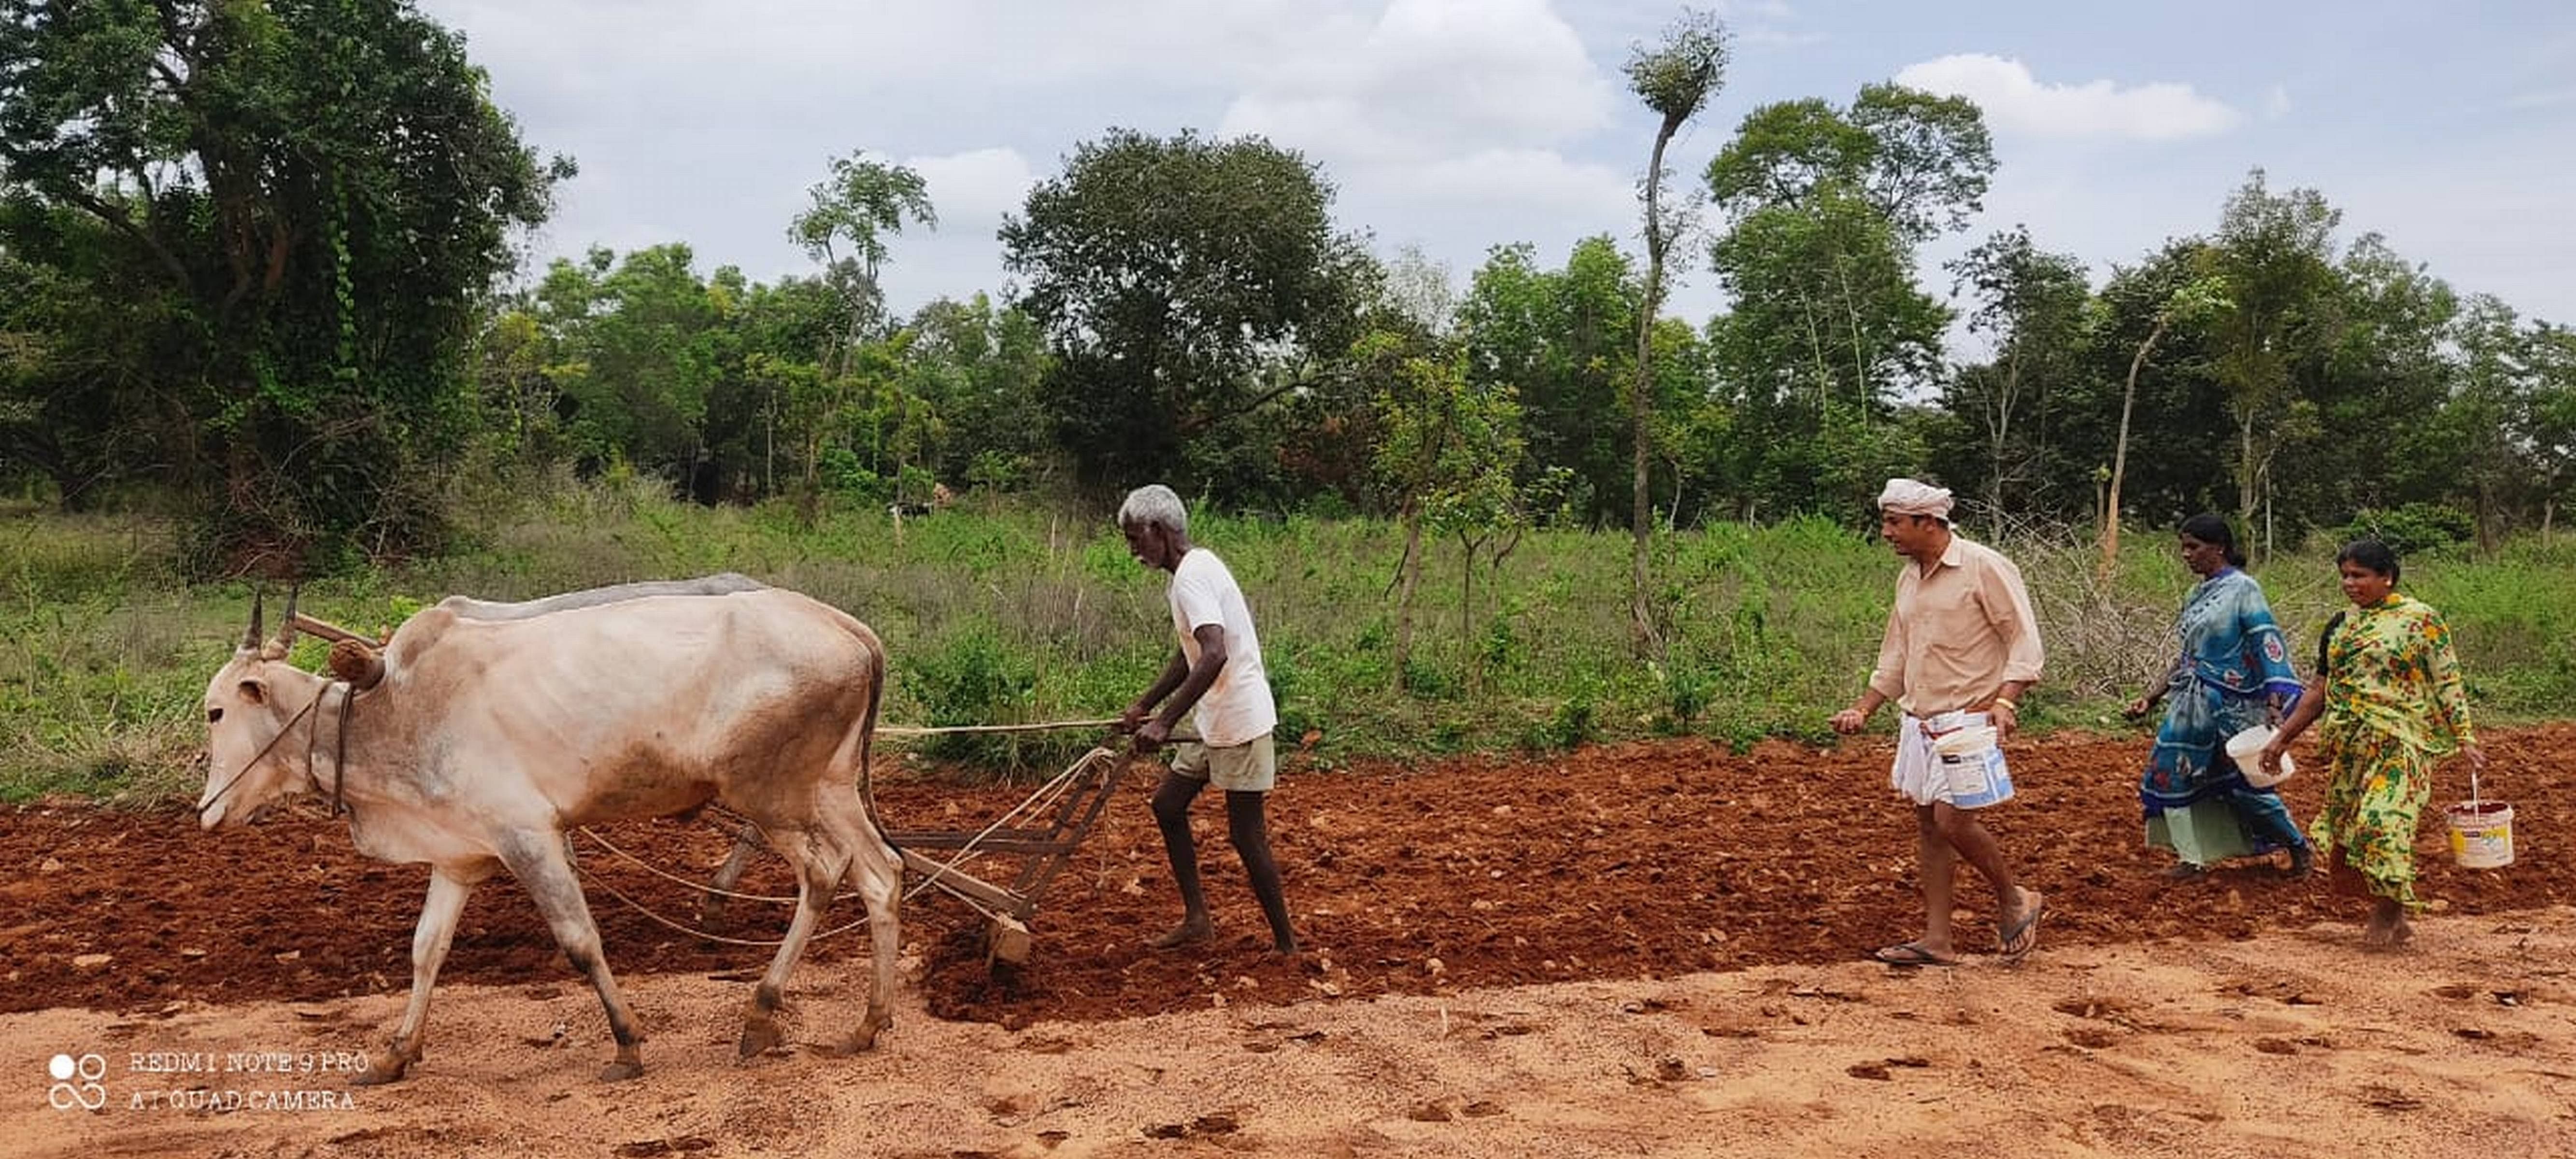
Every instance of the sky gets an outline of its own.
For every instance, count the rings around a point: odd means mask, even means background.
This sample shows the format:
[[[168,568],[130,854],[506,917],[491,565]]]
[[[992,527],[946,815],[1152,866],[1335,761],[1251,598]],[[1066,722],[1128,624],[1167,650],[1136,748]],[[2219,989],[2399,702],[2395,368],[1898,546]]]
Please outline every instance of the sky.
[[[1656,123],[1624,87],[1623,62],[1679,14],[1679,4],[1613,0],[418,0],[422,11],[458,30],[530,145],[580,164],[530,248],[533,268],[555,257],[686,241],[704,272],[733,264],[761,282],[815,269],[785,231],[834,157],[861,151],[922,173],[939,223],[894,237],[883,278],[892,308],[1010,288],[995,230],[1077,145],[1116,125],[1153,133],[1259,134],[1320,164],[1337,189],[1335,218],[1385,258],[1415,247],[1463,284],[1495,244],[1530,242],[1551,268],[1583,237],[1606,233],[1639,254],[1637,190]],[[1725,86],[1676,142],[1667,164],[1686,190],[1754,107],[1812,96],[1845,105],[1863,84],[1890,80],[1979,102],[2001,162],[1978,219],[1922,250],[1921,283],[1938,297],[1952,292],[1941,263],[1995,230],[2025,223],[2041,246],[2083,258],[2098,280],[2172,238],[2214,231],[2224,199],[2259,165],[2275,191],[2311,186],[2343,212],[2342,242],[2369,231],[2464,294],[2493,293],[2527,315],[2576,324],[2576,4],[2287,0],[2102,4],[2003,0],[1730,0],[1710,5],[1733,34]],[[1701,322],[1726,303],[1701,245],[1685,256],[1666,311]]]

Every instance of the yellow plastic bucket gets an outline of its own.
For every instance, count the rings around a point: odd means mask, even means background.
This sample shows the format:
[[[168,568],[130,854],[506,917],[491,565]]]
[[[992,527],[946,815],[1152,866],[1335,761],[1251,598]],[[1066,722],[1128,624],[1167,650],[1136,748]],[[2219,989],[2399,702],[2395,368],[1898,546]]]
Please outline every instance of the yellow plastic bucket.
[[[2512,830],[2513,809],[2508,805],[2497,801],[2474,801],[2455,804],[2448,811],[2449,842],[2455,862],[2463,868],[2488,869],[2507,866],[2514,861]]]

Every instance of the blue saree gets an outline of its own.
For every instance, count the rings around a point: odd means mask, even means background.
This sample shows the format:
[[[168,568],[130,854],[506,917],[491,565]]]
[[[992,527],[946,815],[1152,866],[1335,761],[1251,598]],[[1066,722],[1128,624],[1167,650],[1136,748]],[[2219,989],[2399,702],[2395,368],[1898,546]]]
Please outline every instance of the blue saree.
[[[2225,741],[2239,731],[2267,722],[2267,699],[2277,696],[2294,703],[2302,689],[2284,635],[2274,620],[2258,582],[2241,571],[2226,567],[2195,586],[2178,618],[2179,655],[2167,679],[2166,714],[2138,793],[2147,819],[2220,800],[2233,809],[2253,852],[2302,847],[2306,842],[2275,792],[2253,788],[2224,752]]]

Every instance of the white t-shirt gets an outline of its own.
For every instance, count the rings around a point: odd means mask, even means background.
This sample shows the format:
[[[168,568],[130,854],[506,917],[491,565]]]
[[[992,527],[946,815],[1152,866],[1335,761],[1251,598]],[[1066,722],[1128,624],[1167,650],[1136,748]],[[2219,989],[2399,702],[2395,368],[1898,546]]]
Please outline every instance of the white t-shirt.
[[[1274,730],[1276,709],[1255,631],[1245,598],[1231,573],[1212,551],[1194,547],[1186,554],[1173,573],[1167,593],[1183,655],[1194,667],[1201,651],[1194,629],[1211,624],[1223,625],[1227,657],[1214,682],[1194,706],[1193,719],[1204,743],[1212,747],[1231,747],[1249,743]]]

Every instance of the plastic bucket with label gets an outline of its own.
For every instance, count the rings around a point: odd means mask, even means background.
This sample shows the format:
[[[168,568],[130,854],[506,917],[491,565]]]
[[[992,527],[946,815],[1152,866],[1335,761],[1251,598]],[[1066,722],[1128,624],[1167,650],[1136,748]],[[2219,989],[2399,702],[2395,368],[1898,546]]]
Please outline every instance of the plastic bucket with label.
[[[1932,738],[1932,748],[1948,790],[1947,801],[1956,808],[1980,808],[2008,799],[2013,791],[2004,756],[1997,744],[1998,732],[1990,725],[1977,724],[1937,733]]]
[[[2453,805],[2448,811],[2449,842],[2456,864],[2464,868],[2484,869],[2505,867],[2514,861],[2512,829],[2513,811],[2510,805],[2499,802],[2473,800]]]

